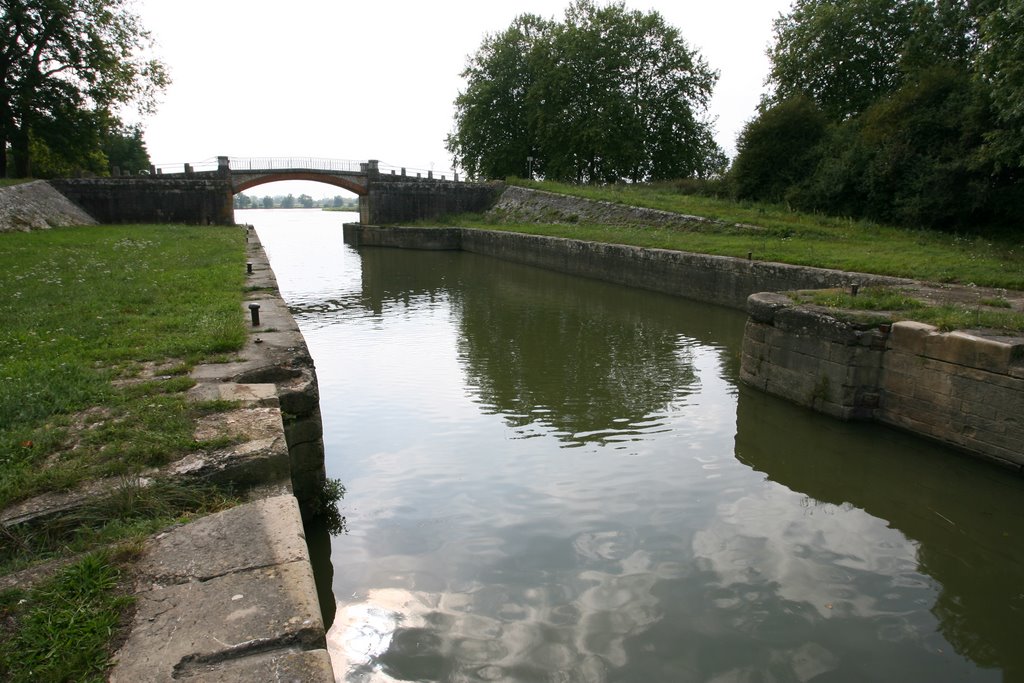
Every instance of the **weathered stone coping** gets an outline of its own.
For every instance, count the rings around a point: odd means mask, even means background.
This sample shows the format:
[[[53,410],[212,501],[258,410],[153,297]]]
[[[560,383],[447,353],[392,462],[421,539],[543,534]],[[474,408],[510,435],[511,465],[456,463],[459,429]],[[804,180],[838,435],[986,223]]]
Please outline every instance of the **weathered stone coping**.
[[[151,540],[137,568],[136,611],[130,636],[117,654],[117,663],[108,680],[115,682],[192,680],[209,681],[266,681],[275,680],[334,681],[298,505],[293,495],[283,495],[240,506],[174,529]]]
[[[981,457],[1024,470],[1024,339],[991,339],[960,331],[944,332],[928,324],[906,321],[877,325],[860,325],[836,318],[830,312],[811,306],[798,305],[782,294],[760,293],[750,296],[741,360],[741,380],[762,390],[841,419],[874,420],[918,434]]]
[[[189,457],[175,464],[178,475],[244,483],[257,500],[176,528],[148,540],[136,569],[134,593],[138,603],[127,640],[116,655],[110,681],[255,681],[286,680],[330,682],[334,679],[299,503],[308,500],[325,480],[316,374],[302,335],[279,294],[272,270],[255,233],[247,230],[250,294],[242,306],[248,317],[250,303],[260,304],[260,326],[254,326],[245,346],[232,363],[198,366],[191,375],[199,382],[191,392],[196,399],[222,398],[241,402],[241,407],[209,428],[244,432],[250,439],[227,454]]]
[[[429,228],[385,227],[346,223],[343,237],[348,244],[421,249],[462,250],[576,275],[594,278],[740,309],[745,309],[747,297],[756,292],[830,288],[857,283],[863,285],[909,285],[912,281],[898,278],[729,257],[511,232],[452,227]]]

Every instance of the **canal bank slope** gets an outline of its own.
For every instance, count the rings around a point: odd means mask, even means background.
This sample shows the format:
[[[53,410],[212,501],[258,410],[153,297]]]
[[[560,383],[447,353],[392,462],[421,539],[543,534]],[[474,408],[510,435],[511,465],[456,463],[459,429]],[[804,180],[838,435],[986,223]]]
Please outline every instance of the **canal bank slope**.
[[[973,455],[1024,470],[1024,376],[1024,339],[981,330],[942,332],[931,326],[909,321],[858,323],[845,318],[844,312],[797,304],[779,292],[840,288],[883,286],[916,292],[924,300],[939,302],[954,299],[973,301],[996,294],[1018,312],[1024,310],[1022,293],[931,285],[907,279],[709,255],[509,232],[464,228],[406,228],[346,224],[345,242],[357,246],[463,250],[539,267],[746,310],[750,313],[743,344],[741,380],[752,386],[841,419],[876,420],[955,447]],[[572,197],[560,212],[595,216],[608,207],[584,207],[589,200]],[[549,216],[559,196],[541,192],[539,212]],[[524,211],[521,187],[516,189],[517,212]]]

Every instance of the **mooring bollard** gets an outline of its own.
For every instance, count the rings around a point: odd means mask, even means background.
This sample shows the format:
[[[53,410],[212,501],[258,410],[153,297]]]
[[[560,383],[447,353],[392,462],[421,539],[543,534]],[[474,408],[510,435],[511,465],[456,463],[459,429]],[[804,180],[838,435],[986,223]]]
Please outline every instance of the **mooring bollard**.
[[[252,326],[256,326],[260,325],[260,317],[259,313],[260,305],[255,303],[248,304],[251,314]]]
[[[850,286],[851,295],[855,297],[858,295],[859,288],[860,284],[855,283]]]
[[[251,262],[247,263],[247,274],[252,274],[253,272],[253,265]]]
[[[752,252],[748,252],[748,261],[751,260],[752,260]]]

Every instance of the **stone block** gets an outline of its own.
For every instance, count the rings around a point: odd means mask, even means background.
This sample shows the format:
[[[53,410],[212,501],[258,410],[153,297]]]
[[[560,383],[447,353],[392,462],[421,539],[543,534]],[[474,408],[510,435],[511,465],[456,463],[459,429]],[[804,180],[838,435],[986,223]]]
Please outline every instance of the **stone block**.
[[[250,503],[208,516],[160,535],[148,544],[144,555],[137,566],[138,572],[149,582],[164,584],[204,581],[216,576],[276,564],[308,561],[308,552],[297,502],[294,496],[286,495]]]
[[[136,594],[137,606],[128,638],[115,656],[116,663],[108,679],[115,682],[170,681],[196,676],[203,680],[274,680],[258,674],[271,662],[309,672],[316,677],[301,680],[325,681],[323,655],[295,659],[291,656],[303,651],[324,650],[326,641],[300,515],[295,497],[287,495],[246,504],[173,529],[149,541],[137,566]],[[250,672],[255,677],[235,679],[232,672]],[[229,673],[219,676],[221,666]]]
[[[927,339],[937,334],[937,328],[928,324],[912,321],[900,321],[892,323],[888,343],[890,349],[913,355],[920,355],[924,353]]]
[[[771,325],[778,310],[791,307],[795,304],[787,295],[771,292],[761,292],[750,295],[747,300],[747,312],[751,319],[757,322]]]
[[[307,561],[290,563],[231,573],[204,581],[167,586],[156,585],[137,595],[136,613],[128,639],[115,656],[117,662],[109,677],[111,683],[147,681],[171,681],[185,677],[191,667],[240,659],[256,651],[278,650],[281,654],[298,649],[325,649],[326,643],[311,567]]]

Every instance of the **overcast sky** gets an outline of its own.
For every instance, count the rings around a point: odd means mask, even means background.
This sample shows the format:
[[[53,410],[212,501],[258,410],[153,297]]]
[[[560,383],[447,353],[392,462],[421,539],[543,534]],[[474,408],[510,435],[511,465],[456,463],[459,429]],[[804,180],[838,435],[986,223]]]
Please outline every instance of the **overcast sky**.
[[[135,8],[157,41],[156,54],[167,65],[173,82],[162,97],[157,113],[143,121],[148,149],[154,164],[197,162],[220,155],[314,157],[361,160],[375,158],[391,165],[445,171],[452,165],[443,140],[452,127],[453,101],[464,84],[459,75],[485,34],[503,30],[521,12],[561,18],[569,0],[522,0],[508,3],[483,0],[291,0],[285,3],[262,0],[137,0]],[[720,145],[732,156],[737,132],[754,113],[768,68],[765,50],[770,40],[772,19],[789,9],[790,0],[626,0],[628,8],[659,11],[720,74],[711,108]],[[316,197],[335,193],[329,185],[264,186],[268,193],[307,192]]]

